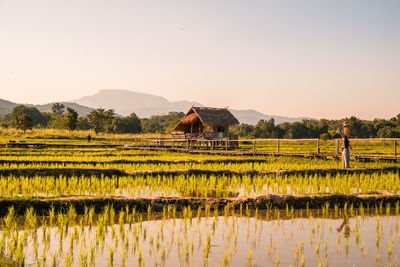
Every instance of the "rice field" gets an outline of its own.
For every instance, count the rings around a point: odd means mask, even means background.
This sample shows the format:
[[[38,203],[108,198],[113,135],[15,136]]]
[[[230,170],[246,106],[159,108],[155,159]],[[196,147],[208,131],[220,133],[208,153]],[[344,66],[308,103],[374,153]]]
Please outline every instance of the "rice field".
[[[278,157],[261,155],[207,155],[162,151],[130,150],[109,146],[110,141],[106,137],[92,146],[76,146],[68,140],[65,147],[33,148],[0,148],[0,263],[28,266],[336,266],[340,264],[344,266],[395,266],[400,264],[399,204],[400,200],[400,166],[398,162],[365,162],[351,161],[352,170],[343,171],[339,160],[282,156]],[[58,139],[53,139],[54,143],[63,143]]]

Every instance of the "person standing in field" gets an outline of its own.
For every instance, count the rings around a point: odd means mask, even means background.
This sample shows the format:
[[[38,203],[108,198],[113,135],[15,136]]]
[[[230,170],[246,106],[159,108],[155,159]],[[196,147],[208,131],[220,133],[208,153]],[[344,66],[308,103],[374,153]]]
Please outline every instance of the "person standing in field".
[[[89,134],[87,138],[89,144],[91,142],[92,138],[90,134]]]
[[[336,132],[341,135],[343,141],[342,148],[342,168],[350,168],[350,148],[352,151],[352,148],[349,139],[349,126],[347,122],[346,121],[343,125],[344,127],[343,132],[339,129],[338,128]]]

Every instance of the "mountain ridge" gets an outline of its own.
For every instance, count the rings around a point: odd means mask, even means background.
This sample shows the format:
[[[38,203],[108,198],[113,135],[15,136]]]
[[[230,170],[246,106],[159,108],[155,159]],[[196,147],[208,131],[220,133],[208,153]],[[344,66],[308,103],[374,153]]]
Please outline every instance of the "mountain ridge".
[[[20,103],[16,103],[8,100],[2,99],[0,99],[0,115],[5,115],[11,112],[14,107],[20,105],[24,105],[30,107],[35,107],[41,112],[51,112],[51,108],[53,104],[58,103],[63,104],[66,106],[64,107],[69,107],[73,109],[78,112],[79,115],[84,116],[85,116],[93,110],[93,108],[88,107],[80,105],[76,103],[66,102],[53,102],[44,104],[40,104],[34,105],[36,104]]]
[[[72,108],[77,111],[79,115],[84,116],[93,110],[99,108],[110,109],[114,109],[117,114],[126,116],[134,112],[139,118],[147,118],[156,115],[162,115],[174,111],[186,113],[189,108],[193,106],[205,106],[198,102],[185,100],[177,101],[170,101],[164,97],[146,93],[141,93],[127,90],[115,89],[101,89],[97,94],[85,96],[75,100],[60,102],[53,102],[39,105],[29,104],[22,104],[24,105],[38,108],[40,112],[51,112],[51,106],[55,103],[61,103],[68,107]],[[240,122],[255,125],[260,119],[267,120],[274,118],[276,124],[284,122],[291,122],[300,121],[304,119],[313,119],[308,117],[290,117],[275,115],[267,115],[253,109],[245,109],[241,110],[235,109],[229,109],[233,115],[237,117]],[[4,115],[11,112],[13,108],[19,104],[4,99],[0,99],[0,115]]]
[[[82,105],[86,105],[93,108],[99,108],[114,109],[117,113],[125,116],[133,112],[138,116],[142,118],[147,118],[153,115],[158,115],[165,114],[172,111],[185,112],[192,106],[205,106],[198,102],[185,100],[177,101],[169,101],[167,98],[146,93],[140,93],[128,90],[114,89],[101,89],[99,92],[91,96],[87,96],[71,101]],[[274,118],[276,123],[300,121],[304,119],[313,119],[306,117],[289,117],[274,115],[267,115],[253,109],[238,110],[236,109],[229,109],[238,119],[241,123],[245,123],[254,125],[261,119],[267,120]],[[125,102],[129,107],[124,107],[118,106]],[[134,102],[134,98],[138,98],[136,102]],[[150,100],[150,103],[146,102],[146,100]],[[123,99],[123,101],[119,101],[118,99]],[[136,104],[139,100],[140,104]],[[132,103],[136,105],[133,107]],[[114,98],[111,101],[110,98]]]

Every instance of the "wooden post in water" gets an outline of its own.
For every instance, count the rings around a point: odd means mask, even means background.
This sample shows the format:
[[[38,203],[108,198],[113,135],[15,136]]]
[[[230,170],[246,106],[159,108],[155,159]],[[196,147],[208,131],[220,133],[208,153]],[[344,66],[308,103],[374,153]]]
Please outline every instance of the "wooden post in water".
[[[277,152],[280,153],[280,141],[278,138],[277,143]]]
[[[319,155],[320,151],[319,138],[318,140],[317,138],[317,152]]]
[[[339,139],[336,139],[336,155],[339,155]]]

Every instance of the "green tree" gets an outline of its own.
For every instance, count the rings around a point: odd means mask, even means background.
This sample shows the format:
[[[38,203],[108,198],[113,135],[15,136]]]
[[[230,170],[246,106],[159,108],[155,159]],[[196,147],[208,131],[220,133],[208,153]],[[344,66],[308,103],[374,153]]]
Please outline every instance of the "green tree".
[[[304,122],[294,122],[292,123],[288,132],[286,132],[287,137],[292,139],[307,138],[308,136],[308,132],[309,132],[307,127]]]
[[[142,131],[141,125],[141,121],[140,120],[135,113],[133,113],[129,115],[129,116],[121,118],[114,118],[112,122],[112,129],[114,133],[138,133]]]
[[[56,113],[52,113],[51,115],[51,119],[48,125],[49,128],[56,129],[65,129],[66,127],[63,115],[61,114]]]
[[[32,119],[29,115],[25,114],[22,114],[17,117],[15,121],[15,125],[17,129],[21,129],[25,131],[25,133],[27,129],[28,130],[32,129],[33,126]]]
[[[54,103],[51,108],[52,112],[52,113],[57,114],[63,114],[65,109],[65,105],[61,103]]]
[[[78,117],[77,125],[77,129],[80,130],[88,130],[93,128],[91,124],[89,122],[87,118],[88,117]]]
[[[33,107],[28,107],[24,105],[19,105],[15,107],[14,107],[11,113],[6,115],[5,120],[6,121],[8,121],[8,125],[16,127],[15,123],[17,118],[18,117],[23,114],[29,115],[31,118],[33,127],[45,127],[47,126],[49,121],[49,117],[44,114],[41,113],[37,108]]]
[[[163,133],[171,131],[172,128],[176,126],[176,122],[180,120],[185,114],[182,112],[169,112],[168,114],[164,115],[160,115],[152,116],[148,118],[141,119],[141,123],[143,131],[143,132],[148,133]]]
[[[113,120],[115,116],[115,112],[111,109],[107,110],[101,109],[96,109],[98,110],[94,110],[87,115],[87,118],[89,122],[95,131],[96,133],[103,132],[112,132],[112,120]]]
[[[262,120],[258,121],[254,128],[253,132],[253,136],[256,138],[269,138],[276,137],[272,135],[274,135],[275,127],[275,122],[274,118],[272,118],[267,121],[266,120]]]
[[[394,127],[386,126],[381,128],[380,128],[377,133],[377,137],[380,138],[399,138],[400,136],[400,127]]]
[[[67,107],[67,111],[63,118],[65,125],[68,130],[74,130],[77,128],[78,118],[78,114],[74,109]]]

